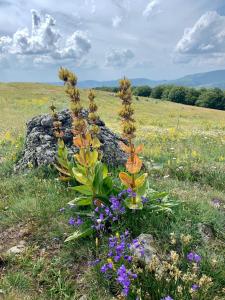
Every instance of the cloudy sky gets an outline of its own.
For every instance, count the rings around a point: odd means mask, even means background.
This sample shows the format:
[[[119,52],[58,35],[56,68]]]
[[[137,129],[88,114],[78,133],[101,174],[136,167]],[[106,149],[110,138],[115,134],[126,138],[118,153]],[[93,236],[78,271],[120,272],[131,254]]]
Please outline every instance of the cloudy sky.
[[[57,80],[57,70],[59,66],[67,66],[76,72],[80,80],[90,79],[103,80],[116,79],[124,75],[131,78],[142,77],[153,79],[172,79],[188,74],[225,68],[225,0],[77,0],[66,0],[62,1],[50,0],[0,0],[0,81],[43,81],[52,82]]]

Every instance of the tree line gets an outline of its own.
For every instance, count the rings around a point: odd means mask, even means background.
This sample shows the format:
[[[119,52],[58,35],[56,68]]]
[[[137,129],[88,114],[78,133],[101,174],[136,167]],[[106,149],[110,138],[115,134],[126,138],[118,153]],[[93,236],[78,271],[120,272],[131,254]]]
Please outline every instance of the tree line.
[[[153,88],[146,86],[133,87],[132,90],[133,94],[137,97],[141,96],[142,97],[149,97],[157,99],[167,100],[173,102],[203,107],[216,109],[221,110],[225,110],[225,92],[219,88],[195,88],[179,86],[171,85],[160,85]],[[102,87],[96,89],[115,93],[119,92],[117,87]]]

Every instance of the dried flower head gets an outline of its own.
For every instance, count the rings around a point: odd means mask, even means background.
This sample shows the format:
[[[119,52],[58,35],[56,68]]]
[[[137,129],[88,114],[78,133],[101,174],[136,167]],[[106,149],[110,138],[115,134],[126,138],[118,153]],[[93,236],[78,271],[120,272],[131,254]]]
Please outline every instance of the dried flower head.
[[[63,137],[64,136],[64,132],[62,130],[62,123],[63,122],[59,121],[57,111],[56,113],[56,108],[53,104],[53,102],[51,106],[50,107],[51,112],[52,110],[53,126],[53,135],[57,138],[59,139]]]
[[[65,68],[61,67],[59,71],[59,78],[64,81],[64,83],[66,86],[66,94],[69,96],[70,100],[70,106],[72,113],[72,131],[74,136],[79,135],[83,135],[86,133],[87,129],[87,123],[85,119],[83,118],[82,113],[82,108],[83,110],[80,100],[80,93],[78,88],[76,88],[77,80],[77,76],[72,72]]]

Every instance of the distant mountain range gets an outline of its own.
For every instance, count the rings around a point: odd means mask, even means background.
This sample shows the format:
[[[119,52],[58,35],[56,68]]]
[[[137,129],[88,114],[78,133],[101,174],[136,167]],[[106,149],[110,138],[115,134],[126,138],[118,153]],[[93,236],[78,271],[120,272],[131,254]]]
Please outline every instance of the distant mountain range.
[[[183,77],[175,80],[152,80],[144,78],[135,78],[131,80],[133,86],[137,86],[148,85],[152,87],[162,84],[170,84],[186,86],[193,87],[217,87],[225,89],[225,70],[217,70],[214,71],[189,75]],[[83,88],[107,87],[118,87],[118,80],[104,81],[88,80],[78,82],[78,87]],[[59,85],[60,83],[53,83]]]

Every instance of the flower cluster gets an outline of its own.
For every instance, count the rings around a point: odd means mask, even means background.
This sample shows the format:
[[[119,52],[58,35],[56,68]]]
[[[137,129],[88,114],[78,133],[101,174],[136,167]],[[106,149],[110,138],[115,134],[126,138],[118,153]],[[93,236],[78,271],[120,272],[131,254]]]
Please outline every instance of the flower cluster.
[[[89,110],[88,119],[90,120],[91,126],[90,131],[92,134],[94,136],[100,132],[99,126],[97,124],[99,117],[97,113],[98,107],[96,103],[95,102],[95,95],[93,91],[94,90],[90,90],[88,95],[89,103]]]
[[[188,252],[187,258],[189,261],[199,263],[201,260],[201,256],[197,254],[194,252],[190,252],[189,254]]]
[[[82,135],[86,133],[87,127],[87,123],[84,119],[82,115],[82,107],[80,101],[80,93],[78,88],[76,88],[77,80],[77,79],[76,75],[67,69],[61,67],[59,71],[59,78],[63,81],[66,86],[66,94],[69,95],[72,114],[73,122],[73,132],[74,136],[81,134]]]
[[[137,193],[132,190],[133,189],[129,188],[127,189],[126,189],[120,192],[118,196],[118,197],[123,199],[124,198],[129,198],[136,197],[137,195]],[[142,196],[141,197],[142,203],[145,204],[149,201],[148,197]]]
[[[112,195],[109,199],[110,205],[108,206],[104,205],[103,203],[98,201],[94,201],[95,207],[94,212],[93,223],[94,223],[92,227],[95,228],[95,229],[98,233],[106,231],[107,227],[107,225],[111,224],[111,223],[119,220],[120,216],[124,214],[125,212],[125,208],[122,201],[121,195],[118,195],[118,197]]]
[[[62,129],[62,123],[59,119],[58,117],[58,113],[56,111],[56,107],[52,104],[50,107],[51,113],[52,111],[53,125],[53,135],[57,138],[59,139],[63,137],[64,135],[64,133]]]
[[[101,266],[101,272],[107,275],[107,279],[111,280],[111,279],[116,277],[116,282],[122,286],[122,295],[126,297],[129,293],[132,281],[137,278],[137,274],[132,271],[133,266],[132,263],[134,259],[134,249],[139,251],[143,256],[144,250],[143,243],[138,241],[137,239],[131,240],[130,234],[127,229],[122,235],[117,234],[109,238],[108,245],[108,251],[107,256],[106,263]],[[111,274],[111,276],[108,275]]]
[[[154,255],[148,267],[149,272],[153,275],[157,282],[158,280],[166,286],[168,283],[170,287],[174,284],[174,296],[178,296],[180,300],[186,297],[185,295],[189,295],[191,299],[200,293],[204,296],[212,284],[212,279],[206,275],[201,273],[201,265],[200,263],[202,259],[200,255],[192,251],[186,254],[185,251],[183,251],[192,238],[189,234],[188,236],[181,235],[180,239],[181,245],[181,252],[179,253],[173,250],[170,251],[170,255],[166,255],[164,260],[160,260],[158,256]],[[172,244],[176,244],[180,241],[175,238],[175,233],[171,233],[171,240]],[[171,296],[167,296],[161,299],[163,300],[172,299]],[[186,264],[187,261],[192,263],[190,264]],[[168,288],[168,293],[170,290]]]
[[[79,226],[83,224],[83,221],[78,215],[77,219],[75,219],[72,217],[69,219],[68,224],[72,226]]]
[[[122,294],[125,296],[127,296],[129,292],[131,284],[131,280],[137,278],[137,274],[133,273],[129,270],[128,271],[124,265],[122,265],[117,271],[117,280],[122,286]]]
[[[134,111],[132,107],[132,98],[131,85],[130,81],[125,78],[120,81],[120,89],[119,96],[122,101],[122,103],[123,107],[119,113],[120,117],[122,118],[123,126],[123,134],[125,138],[129,140],[134,138],[134,134],[136,130],[134,123],[135,121],[133,117]]]

